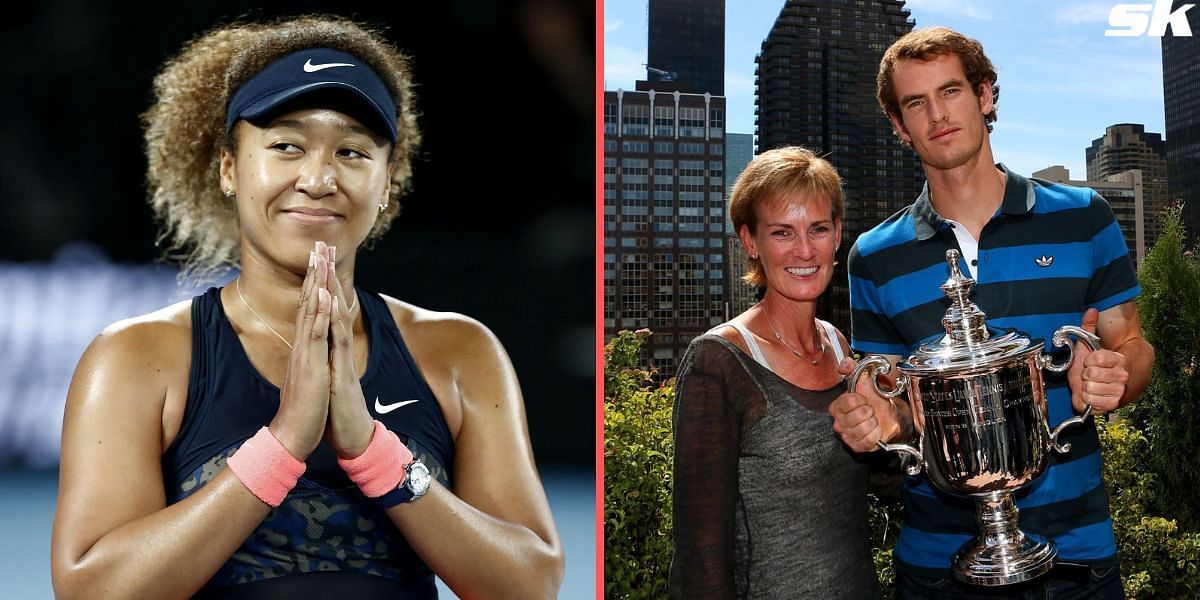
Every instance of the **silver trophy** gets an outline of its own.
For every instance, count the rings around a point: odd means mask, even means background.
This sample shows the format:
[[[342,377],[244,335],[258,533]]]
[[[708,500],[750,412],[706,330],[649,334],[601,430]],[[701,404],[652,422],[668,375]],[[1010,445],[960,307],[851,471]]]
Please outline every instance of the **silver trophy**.
[[[937,344],[926,344],[900,364],[894,390],[880,389],[875,374],[887,374],[891,367],[886,358],[874,354],[859,361],[848,380],[848,389],[855,392],[859,376],[868,373],[878,394],[891,399],[907,391],[920,449],[904,444],[879,444],[884,450],[901,452],[916,459],[906,469],[911,476],[925,469],[932,483],[945,492],[975,498],[980,534],[962,546],[950,566],[956,579],[975,585],[996,586],[1022,582],[1043,574],[1054,566],[1058,548],[1052,539],[1026,534],[1020,530],[1013,494],[1046,470],[1049,451],[1067,452],[1071,445],[1058,442],[1061,431],[1090,417],[1091,408],[1049,430],[1041,369],[1063,374],[1075,358],[1068,335],[1074,335],[1094,350],[1099,349],[1099,337],[1076,326],[1062,326],[1052,335],[1053,346],[1067,348],[1067,360],[1057,364],[1043,351],[1043,341],[1033,341],[1017,330],[993,336],[984,322],[986,315],[967,297],[976,282],[963,276],[958,267],[959,251],[951,249],[945,253],[951,277],[940,287],[952,302],[942,321],[947,334]]]

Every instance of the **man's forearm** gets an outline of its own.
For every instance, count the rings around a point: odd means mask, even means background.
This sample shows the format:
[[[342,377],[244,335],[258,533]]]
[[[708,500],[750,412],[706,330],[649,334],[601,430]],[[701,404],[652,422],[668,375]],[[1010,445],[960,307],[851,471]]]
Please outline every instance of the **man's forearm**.
[[[1129,340],[1115,350],[1124,356],[1129,379],[1126,384],[1125,392],[1119,402],[1119,406],[1123,407],[1139,397],[1148,385],[1153,365],[1155,354],[1154,348],[1143,338],[1138,337]]]

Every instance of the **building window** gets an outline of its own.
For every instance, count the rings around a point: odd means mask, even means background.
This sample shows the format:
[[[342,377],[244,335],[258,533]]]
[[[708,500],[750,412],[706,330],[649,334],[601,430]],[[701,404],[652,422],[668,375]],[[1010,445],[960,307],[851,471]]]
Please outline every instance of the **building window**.
[[[632,153],[647,154],[649,151],[649,143],[645,141],[629,141],[622,141],[621,146],[622,150],[627,153]]]
[[[616,158],[606,157],[604,160],[604,175],[615,175],[617,171],[616,164],[617,166]]]
[[[617,133],[617,124],[618,108],[616,104],[605,103],[604,108],[604,134],[613,134]]]
[[[703,161],[686,160],[681,160],[678,165],[679,167],[679,175],[682,177],[698,177],[702,178],[705,175],[704,170],[705,166]]]
[[[705,117],[703,108],[692,108],[684,107],[679,110],[680,119],[679,122],[679,137],[704,137],[705,133]]]
[[[624,135],[648,135],[649,131],[649,105],[625,104],[622,111],[622,131]]]
[[[648,191],[646,183],[634,183],[622,182],[621,197],[624,200],[640,200],[643,207],[649,197]]]
[[[621,164],[621,171],[623,176],[641,176],[644,178],[639,181],[645,181],[644,176],[649,175],[649,163],[648,159],[642,158],[623,158]],[[607,159],[606,160],[606,170],[607,168]]]
[[[656,106],[654,112],[654,134],[657,136],[674,136],[674,106]]]

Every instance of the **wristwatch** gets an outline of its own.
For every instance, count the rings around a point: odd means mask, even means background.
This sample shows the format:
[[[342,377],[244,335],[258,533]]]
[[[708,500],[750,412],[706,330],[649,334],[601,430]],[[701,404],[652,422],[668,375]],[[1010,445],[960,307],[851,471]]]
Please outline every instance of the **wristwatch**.
[[[429,469],[419,460],[414,458],[412,462],[404,467],[406,475],[404,481],[395,488],[382,496],[372,499],[375,504],[385,510],[400,504],[414,502],[422,496],[427,493],[432,481]]]
[[[400,485],[398,489],[405,489],[412,495],[406,502],[414,502],[428,492],[432,480],[429,469],[419,459],[415,459],[405,467],[406,475],[404,483]]]

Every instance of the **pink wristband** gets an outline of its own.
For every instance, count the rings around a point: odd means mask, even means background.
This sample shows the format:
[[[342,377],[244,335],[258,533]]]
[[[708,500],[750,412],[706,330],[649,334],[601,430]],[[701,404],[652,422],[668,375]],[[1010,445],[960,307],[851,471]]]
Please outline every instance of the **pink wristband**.
[[[247,440],[227,461],[227,465],[236,477],[258,498],[272,507],[278,507],[304,472],[306,467],[305,463],[296,459],[278,440],[265,425],[252,437]]]
[[[356,483],[365,496],[372,498],[380,497],[398,487],[406,477],[405,466],[412,462],[413,454],[399,439],[396,434],[387,429],[380,421],[376,420],[371,440],[366,450],[359,456],[352,459],[338,458],[338,462],[351,480]]]

